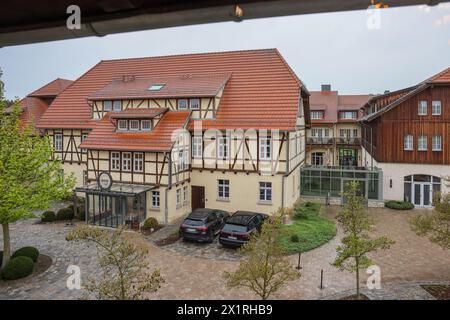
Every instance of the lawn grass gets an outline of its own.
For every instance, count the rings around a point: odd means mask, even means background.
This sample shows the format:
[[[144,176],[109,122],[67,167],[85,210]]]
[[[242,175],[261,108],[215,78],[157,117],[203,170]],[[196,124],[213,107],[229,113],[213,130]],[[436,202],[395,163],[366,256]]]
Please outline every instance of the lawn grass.
[[[293,224],[281,226],[280,238],[279,240],[281,245],[286,252],[290,254],[309,251],[322,245],[332,239],[336,234],[336,224],[331,220],[320,216],[320,204],[307,202],[307,203],[297,205],[295,208],[295,214],[293,218]],[[298,235],[298,242],[294,241],[296,237],[292,235]]]

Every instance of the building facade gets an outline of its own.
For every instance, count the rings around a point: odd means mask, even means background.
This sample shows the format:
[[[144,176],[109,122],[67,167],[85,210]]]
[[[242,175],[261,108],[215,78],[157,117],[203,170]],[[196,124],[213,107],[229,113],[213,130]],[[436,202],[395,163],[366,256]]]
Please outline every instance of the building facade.
[[[330,85],[322,85],[322,91],[311,91],[310,102],[310,110],[311,125],[307,132],[307,164],[315,166],[330,166],[353,167],[362,166],[361,147],[361,127],[358,121],[361,116],[361,106],[365,104],[369,99],[371,95],[341,95],[336,91],[332,91]]]
[[[77,180],[76,192],[86,197],[87,221],[93,224],[115,227],[121,224],[137,224],[149,217],[155,217],[162,223],[168,223],[196,208],[209,207],[230,211],[243,210],[272,213],[281,207],[291,206],[298,199],[300,187],[300,168],[306,159],[306,126],[309,121],[309,93],[276,49],[157,57],[102,61],[84,74],[59,94],[37,123],[37,128],[52,139],[56,157],[62,160],[65,174],[74,174]]]
[[[423,207],[431,207],[434,192],[450,192],[449,182],[444,179],[450,176],[450,68],[414,86],[400,90],[373,97],[363,106],[362,131],[362,160],[364,166],[381,168],[384,176],[383,182],[384,200],[403,200],[411,202],[416,206]]]

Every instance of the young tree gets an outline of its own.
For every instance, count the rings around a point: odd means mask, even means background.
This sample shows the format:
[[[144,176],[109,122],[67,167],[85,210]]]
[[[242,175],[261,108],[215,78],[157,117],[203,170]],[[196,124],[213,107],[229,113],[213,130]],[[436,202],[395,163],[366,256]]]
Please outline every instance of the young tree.
[[[96,299],[103,300],[139,300],[148,298],[147,294],[155,292],[159,289],[164,281],[158,268],[152,272],[149,271],[148,264],[145,260],[147,251],[129,243],[123,236],[124,227],[111,231],[82,225],[78,226],[69,233],[66,238],[69,241],[79,241],[92,242],[96,246],[99,263],[102,272],[99,280],[94,279],[90,279],[84,287],[89,293],[94,294]]]
[[[410,220],[411,228],[417,235],[426,237],[431,241],[439,245],[444,249],[450,249],[450,194],[439,194],[439,193],[434,196],[434,211],[428,214],[420,214],[415,216]]]
[[[48,208],[51,202],[67,197],[74,185],[75,180],[72,175],[66,178],[61,174],[61,166],[59,161],[49,161],[53,152],[49,138],[37,136],[32,126],[21,128],[19,118],[21,111],[16,102],[10,114],[5,114],[6,103],[3,97],[2,86],[0,83],[0,224],[2,225],[4,246],[3,253],[2,268],[10,260],[10,240],[9,225],[20,219],[32,217],[32,210]]]
[[[359,185],[357,182],[350,182],[347,192],[342,193],[346,200],[345,204],[337,217],[343,229],[344,233],[340,246],[336,247],[337,255],[333,265],[341,270],[345,270],[356,273],[356,286],[357,298],[360,299],[360,288],[359,273],[360,269],[367,268],[373,263],[367,254],[374,252],[379,249],[388,249],[395,242],[384,236],[374,239],[370,238],[368,233],[372,228],[372,222],[367,213],[365,207],[365,197],[358,195]]]
[[[254,234],[248,243],[244,245],[241,249],[246,255],[240,264],[237,270],[233,272],[225,272],[224,277],[229,288],[240,287],[246,287],[265,300],[282,287],[289,281],[297,280],[301,274],[292,266],[284,255],[285,253],[279,244],[278,240],[280,223],[280,217],[271,219],[267,219],[263,225],[260,234]]]

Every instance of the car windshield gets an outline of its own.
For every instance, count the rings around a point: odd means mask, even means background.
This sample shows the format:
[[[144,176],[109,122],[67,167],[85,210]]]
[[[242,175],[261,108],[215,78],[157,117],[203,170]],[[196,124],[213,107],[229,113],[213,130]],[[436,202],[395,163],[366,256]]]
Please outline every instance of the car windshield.
[[[203,220],[196,220],[190,219],[186,219],[184,222],[185,225],[194,226],[199,226],[204,225],[204,224]]]
[[[247,226],[242,225],[228,224],[228,223],[223,227],[223,231],[228,232],[247,232]]]

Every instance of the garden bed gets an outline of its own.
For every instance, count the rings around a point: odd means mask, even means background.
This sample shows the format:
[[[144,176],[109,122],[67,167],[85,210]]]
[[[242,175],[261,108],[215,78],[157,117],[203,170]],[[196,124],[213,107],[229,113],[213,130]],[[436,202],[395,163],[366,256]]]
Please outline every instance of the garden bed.
[[[308,251],[316,248],[331,240],[335,236],[337,231],[335,222],[321,216],[320,211],[321,205],[316,203],[307,202],[307,203],[296,205],[292,223],[288,225],[282,225],[280,239],[280,243],[284,250],[289,254]]]
[[[52,258],[46,255],[40,254],[34,266],[33,271],[31,274],[23,278],[18,279],[14,280],[9,280],[1,279],[0,277],[0,288],[8,286],[13,286],[22,284],[22,283],[43,273],[48,269],[49,269],[52,264]]]
[[[370,300],[370,298],[369,298],[365,295],[364,294],[360,294],[358,299],[358,297],[355,293],[354,295],[347,296],[339,299],[339,300]]]
[[[438,300],[450,300],[450,285],[422,285],[422,288],[425,290]]]

